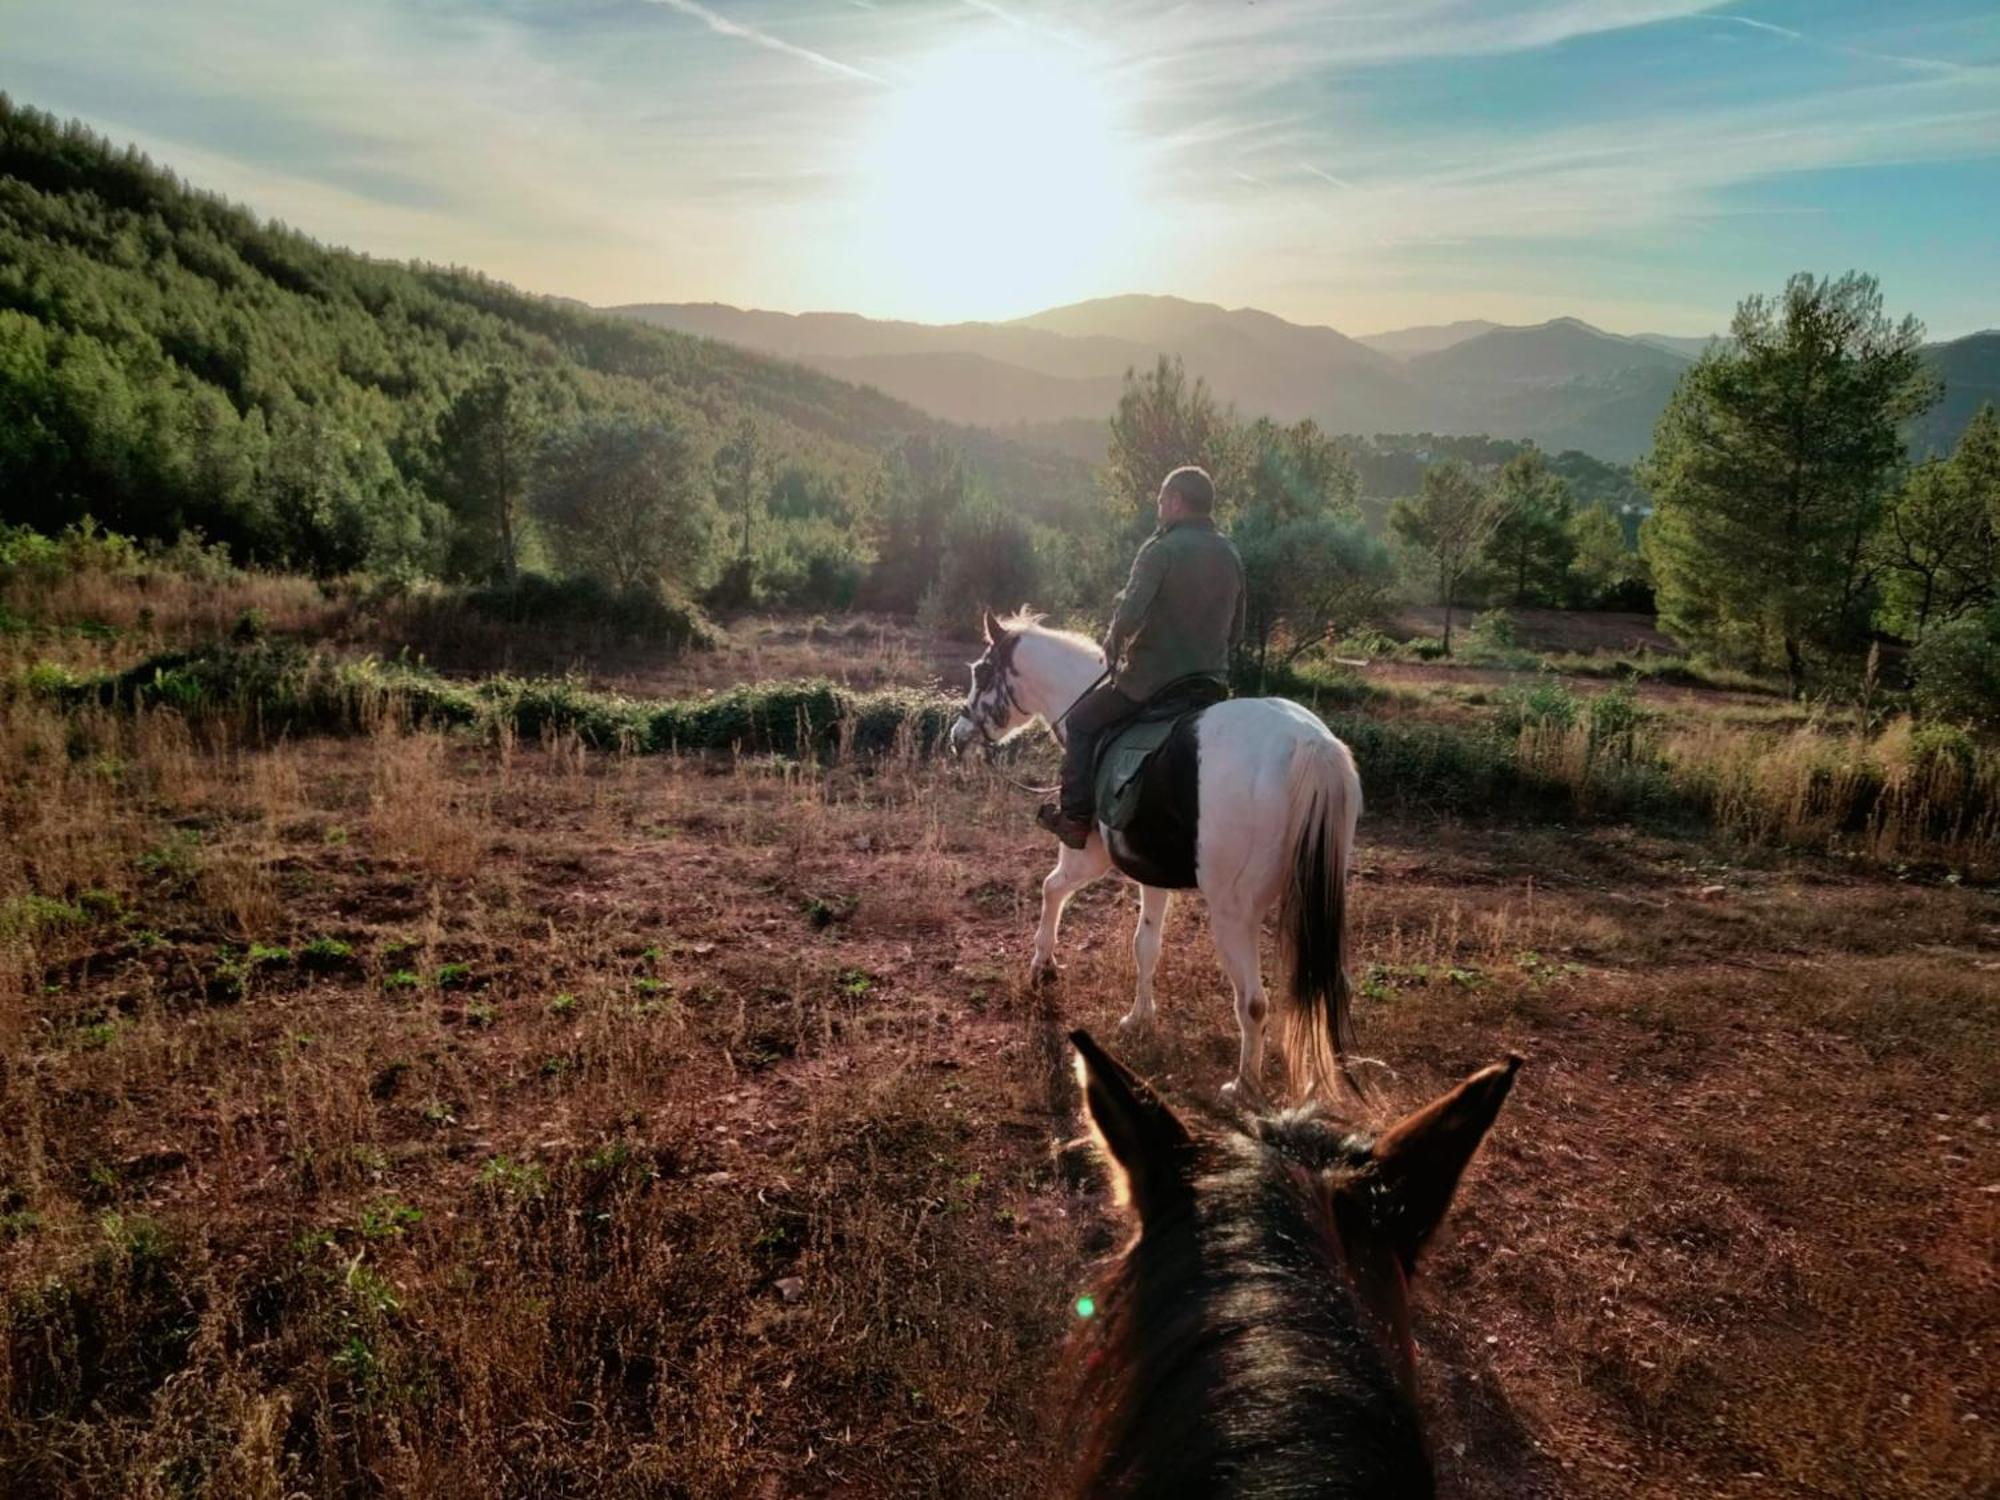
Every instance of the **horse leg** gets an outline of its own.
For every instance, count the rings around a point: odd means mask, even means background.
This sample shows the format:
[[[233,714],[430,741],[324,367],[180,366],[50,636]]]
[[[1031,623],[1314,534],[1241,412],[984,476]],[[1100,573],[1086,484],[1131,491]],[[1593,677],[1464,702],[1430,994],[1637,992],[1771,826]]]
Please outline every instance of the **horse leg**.
[[[1172,893],[1170,889],[1140,886],[1140,916],[1133,940],[1137,972],[1137,986],[1134,1007],[1119,1022],[1120,1034],[1129,1034],[1138,1029],[1150,1027],[1154,1019],[1153,977],[1161,951],[1164,925],[1169,910]]]
[[[1058,862],[1043,882],[1041,916],[1035,939],[1030,979],[1038,983],[1052,981],[1058,974],[1054,953],[1062,914],[1069,897],[1104,874],[1110,867],[1110,858],[1101,838],[1093,834],[1086,847],[1080,851],[1067,845],[1060,846]]]
[[[1249,1105],[1263,1100],[1261,1083],[1268,1001],[1261,977],[1260,956],[1260,921],[1242,915],[1211,910],[1211,927],[1218,955],[1234,991],[1241,1046],[1237,1076],[1223,1086],[1223,1097],[1232,1104]]]

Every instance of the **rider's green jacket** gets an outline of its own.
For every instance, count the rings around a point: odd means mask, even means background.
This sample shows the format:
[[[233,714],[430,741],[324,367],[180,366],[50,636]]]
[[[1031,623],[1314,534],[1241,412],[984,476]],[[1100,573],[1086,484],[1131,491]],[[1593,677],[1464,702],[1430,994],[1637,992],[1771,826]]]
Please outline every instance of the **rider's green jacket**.
[[[1234,546],[1206,516],[1180,520],[1161,528],[1139,549],[1104,643],[1116,687],[1128,697],[1143,702],[1177,679],[1197,674],[1227,676],[1231,648],[1243,637],[1246,588],[1242,563]]]

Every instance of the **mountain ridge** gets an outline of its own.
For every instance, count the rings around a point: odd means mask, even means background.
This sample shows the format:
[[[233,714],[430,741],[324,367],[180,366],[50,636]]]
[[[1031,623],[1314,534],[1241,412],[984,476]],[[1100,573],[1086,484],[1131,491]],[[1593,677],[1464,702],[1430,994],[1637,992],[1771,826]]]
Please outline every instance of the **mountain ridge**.
[[[1144,292],[1070,303],[1004,322],[922,324],[831,313],[786,314],[709,304],[630,304],[603,310],[798,360],[825,373],[866,384],[943,420],[1035,440],[1034,429],[1060,434],[1048,446],[1074,455],[1079,423],[1102,422],[1114,408],[1124,374],[1174,356],[1242,414],[1290,422],[1310,417],[1332,432],[1424,432],[1533,441],[1554,452],[1573,447],[1609,462],[1631,462],[1650,447],[1652,428],[1679,375],[1718,337],[1615,333],[1568,315],[1522,326],[1472,319],[1353,338],[1325,325],[1295,324],[1264,311]],[[1927,356],[1947,380],[1948,395],[1939,411],[1912,428],[1913,442],[1948,445],[1981,399],[2000,399],[1999,361],[1975,335],[1927,346]]]

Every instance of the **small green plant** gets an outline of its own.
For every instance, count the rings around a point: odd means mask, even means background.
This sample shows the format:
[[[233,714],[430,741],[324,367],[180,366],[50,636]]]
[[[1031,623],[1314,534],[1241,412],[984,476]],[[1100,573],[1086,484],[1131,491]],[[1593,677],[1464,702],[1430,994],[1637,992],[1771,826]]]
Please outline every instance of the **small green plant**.
[[[386,976],[383,982],[385,989],[391,990],[416,989],[421,983],[421,977],[413,971],[406,969],[398,969]]]
[[[548,1010],[551,1015],[559,1017],[567,1017],[577,1010],[577,1000],[574,994],[563,993],[555,996],[548,1006]]]
[[[1515,736],[1527,730],[1568,730],[1580,719],[1581,707],[1574,693],[1558,678],[1544,675],[1530,687],[1509,689],[1500,698],[1498,726],[1503,735]]]
[[[442,966],[436,971],[435,980],[436,987],[442,990],[465,988],[470,984],[472,977],[472,969],[470,963],[460,962],[452,962]]]
[[[249,967],[275,967],[291,964],[293,957],[291,950],[283,947],[271,947],[260,944],[252,943],[245,957],[245,961]]]
[[[874,988],[877,981],[873,976],[862,970],[855,968],[841,969],[836,976],[836,985],[845,994],[857,998],[868,995]]]
[[[490,1159],[482,1167],[477,1179],[479,1184],[511,1198],[524,1200],[540,1197],[547,1189],[547,1175],[543,1168],[531,1162],[517,1162],[501,1154]]]
[[[326,973],[347,966],[353,959],[353,947],[347,942],[331,937],[313,939],[299,951],[300,966],[311,972]]]
[[[121,1028],[120,1022],[112,1019],[81,1026],[74,1032],[76,1047],[80,1050],[98,1050],[108,1047],[116,1038]]]
[[[489,1002],[474,1000],[466,1005],[464,1013],[467,1023],[476,1027],[487,1027],[492,1025],[496,1018],[496,1011]]]
[[[364,1208],[358,1226],[363,1238],[372,1240],[402,1236],[406,1230],[420,1222],[423,1216],[419,1209],[393,1198],[385,1198]]]
[[[123,901],[116,892],[91,887],[79,893],[76,904],[89,918],[101,921],[118,920],[123,914]]]
[[[83,926],[89,917],[81,905],[30,894],[14,898],[0,904],[0,937],[19,936],[33,938],[58,929]]]
[[[172,829],[164,843],[139,855],[136,861],[137,867],[144,872],[174,879],[185,879],[193,875],[198,865],[201,840],[199,832],[191,829]]]

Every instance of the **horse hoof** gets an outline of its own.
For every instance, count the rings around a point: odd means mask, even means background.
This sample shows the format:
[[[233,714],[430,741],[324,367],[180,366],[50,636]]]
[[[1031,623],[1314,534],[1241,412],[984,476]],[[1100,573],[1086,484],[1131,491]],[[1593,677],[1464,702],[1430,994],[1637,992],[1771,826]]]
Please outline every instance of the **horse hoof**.
[[[1135,1011],[1122,1016],[1118,1023],[1118,1030],[1121,1038],[1130,1038],[1143,1033],[1150,1028],[1152,1016]]]
[[[1249,1109],[1257,1107],[1261,1101],[1257,1091],[1240,1079],[1231,1079],[1222,1085],[1220,1092],[1223,1103],[1230,1108]]]
[[[1050,986],[1058,982],[1062,973],[1054,961],[1032,963],[1030,971],[1030,983],[1037,986]]]

